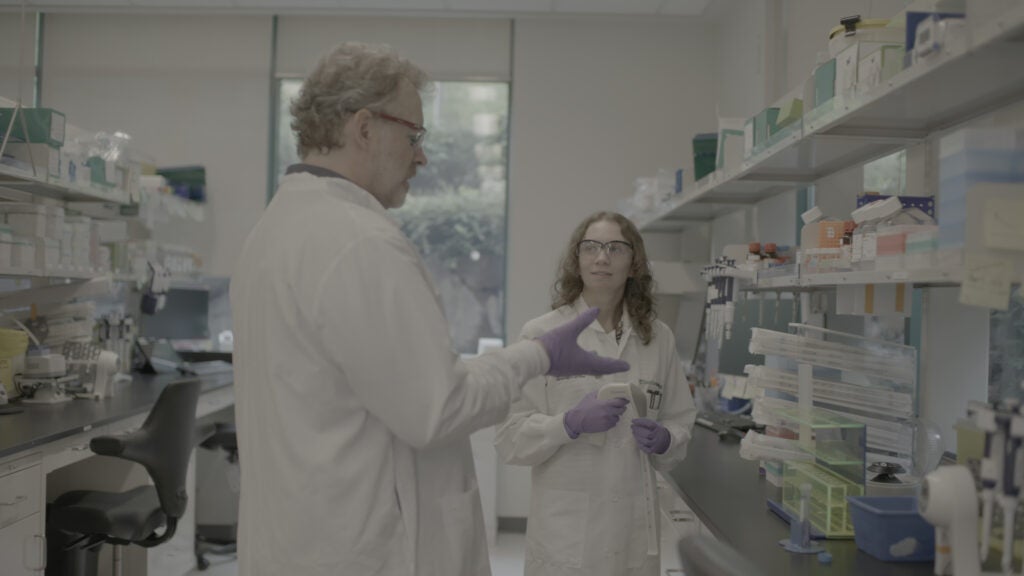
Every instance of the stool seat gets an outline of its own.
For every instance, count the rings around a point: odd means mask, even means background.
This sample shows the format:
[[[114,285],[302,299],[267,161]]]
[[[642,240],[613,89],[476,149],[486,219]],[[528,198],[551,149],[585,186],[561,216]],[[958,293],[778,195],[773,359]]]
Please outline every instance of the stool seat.
[[[47,524],[57,529],[82,534],[104,535],[112,539],[127,541],[143,541],[166,523],[166,516],[162,510],[156,489],[152,486],[142,486],[125,492],[117,493],[83,490],[67,492],[54,501]]]

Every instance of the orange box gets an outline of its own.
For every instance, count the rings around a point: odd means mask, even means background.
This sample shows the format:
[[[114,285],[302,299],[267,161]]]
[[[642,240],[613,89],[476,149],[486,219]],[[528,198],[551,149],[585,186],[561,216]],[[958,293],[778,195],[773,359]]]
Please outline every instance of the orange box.
[[[830,221],[818,221],[818,248],[840,248],[845,231],[845,223],[841,221]]]

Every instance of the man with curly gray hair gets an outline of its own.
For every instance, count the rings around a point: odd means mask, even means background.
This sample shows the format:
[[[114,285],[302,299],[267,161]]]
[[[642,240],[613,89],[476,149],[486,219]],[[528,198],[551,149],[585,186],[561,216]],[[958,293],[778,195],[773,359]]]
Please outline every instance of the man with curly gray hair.
[[[290,166],[269,206],[248,237],[230,284],[234,329],[235,407],[242,478],[239,530],[239,573],[243,576],[371,576],[485,576],[490,573],[480,500],[468,434],[502,421],[527,380],[546,373],[557,377],[627,371],[628,364],[583,351],[576,342],[581,331],[597,317],[597,309],[533,339],[464,362],[453,349],[440,301],[420,257],[385,209],[402,206],[416,170],[428,161],[421,146],[426,133],[420,96],[426,77],[421,70],[386,47],[344,43],[322,59],[305,82],[292,108],[302,163]]]

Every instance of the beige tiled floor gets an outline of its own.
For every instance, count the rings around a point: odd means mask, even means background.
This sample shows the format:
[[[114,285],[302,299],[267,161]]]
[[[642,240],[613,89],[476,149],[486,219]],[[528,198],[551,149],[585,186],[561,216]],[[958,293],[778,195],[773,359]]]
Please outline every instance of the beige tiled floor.
[[[491,550],[491,560],[492,576],[523,576],[524,535],[519,533],[499,533],[496,545]],[[674,539],[668,527],[663,523],[662,556],[662,572],[669,576],[684,576],[679,567],[679,562]],[[191,572],[186,576],[237,576],[237,564],[234,557],[226,557],[209,556],[212,565],[204,572],[196,570]]]

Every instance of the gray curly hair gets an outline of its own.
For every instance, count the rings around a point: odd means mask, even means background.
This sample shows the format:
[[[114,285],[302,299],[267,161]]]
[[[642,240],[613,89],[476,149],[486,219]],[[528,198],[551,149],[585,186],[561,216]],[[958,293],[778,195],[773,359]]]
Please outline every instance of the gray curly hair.
[[[354,113],[364,108],[376,111],[395,96],[401,81],[408,80],[417,91],[422,91],[427,81],[426,73],[408,60],[401,57],[388,45],[372,45],[346,41],[321,58],[316,67],[303,84],[299,94],[292,102],[290,108],[293,118],[291,128],[296,133],[298,154],[301,159],[314,150],[325,153],[344,146],[342,127]]]

